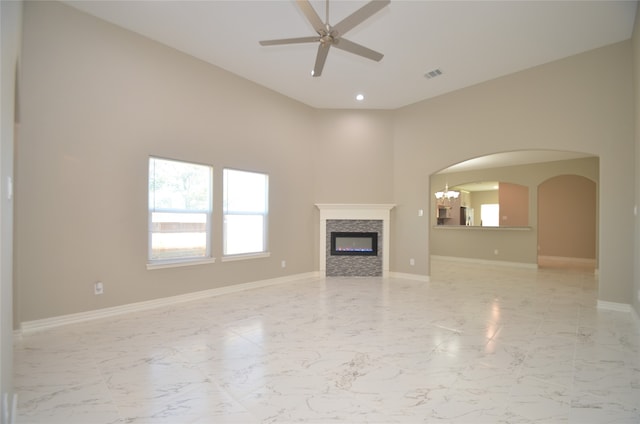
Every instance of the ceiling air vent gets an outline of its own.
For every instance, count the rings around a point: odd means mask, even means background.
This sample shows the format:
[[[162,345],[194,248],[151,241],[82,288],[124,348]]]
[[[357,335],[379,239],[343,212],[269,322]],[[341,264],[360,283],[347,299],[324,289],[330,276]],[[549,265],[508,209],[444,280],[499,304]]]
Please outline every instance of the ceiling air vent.
[[[443,73],[441,69],[435,69],[428,72],[424,75],[427,79],[431,79],[439,76],[443,74]]]

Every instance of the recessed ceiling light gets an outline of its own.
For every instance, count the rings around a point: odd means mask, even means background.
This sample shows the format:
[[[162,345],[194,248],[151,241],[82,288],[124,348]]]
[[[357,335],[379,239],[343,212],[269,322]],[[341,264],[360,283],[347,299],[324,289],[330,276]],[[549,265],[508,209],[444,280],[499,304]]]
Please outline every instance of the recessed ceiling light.
[[[356,100],[359,101],[363,101],[364,99],[364,95],[362,94],[357,94],[356,96]]]

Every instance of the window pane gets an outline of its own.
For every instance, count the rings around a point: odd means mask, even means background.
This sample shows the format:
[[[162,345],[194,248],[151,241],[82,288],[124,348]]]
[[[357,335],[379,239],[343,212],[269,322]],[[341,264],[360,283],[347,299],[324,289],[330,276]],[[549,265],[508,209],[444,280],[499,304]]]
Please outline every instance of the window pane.
[[[264,241],[264,217],[261,215],[225,215],[225,248],[224,254],[227,255],[262,252],[265,250]]]
[[[149,159],[149,261],[204,258],[210,256],[210,234],[212,178],[212,168],[209,166],[155,158]]]
[[[233,170],[226,169],[224,172],[225,194],[224,205],[225,203],[225,212],[243,212],[264,213],[267,209],[267,175],[257,173]]]
[[[204,213],[152,213],[152,226],[150,259],[155,260],[160,260],[190,257],[207,257],[207,215]]]
[[[162,159],[151,158],[149,173],[149,210],[174,210],[211,211],[211,167],[207,166]]]
[[[499,227],[499,204],[481,204],[481,225],[488,227]]]
[[[224,205],[224,255],[255,253],[266,251],[266,230],[268,211],[268,178],[266,174],[226,169],[222,172],[224,176],[224,191],[223,195]]]

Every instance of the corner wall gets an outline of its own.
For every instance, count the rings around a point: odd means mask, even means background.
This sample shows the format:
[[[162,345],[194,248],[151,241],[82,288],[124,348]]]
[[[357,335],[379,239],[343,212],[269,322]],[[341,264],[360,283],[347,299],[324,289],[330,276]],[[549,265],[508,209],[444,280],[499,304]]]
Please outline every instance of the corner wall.
[[[5,398],[10,406],[11,404],[13,373],[13,229],[13,195],[7,192],[14,176],[14,127],[17,120],[16,99],[17,75],[20,58],[22,19],[22,2],[1,1],[0,6],[1,74],[0,91],[1,95],[0,152],[0,390],[0,422],[10,413],[3,410]]]
[[[317,203],[344,203],[365,204],[390,203],[393,199],[393,113],[382,110],[316,110],[314,126],[317,139],[314,151],[315,173],[315,190]]]
[[[16,274],[21,322],[123,305],[236,284],[313,272],[316,257],[313,170],[313,126],[315,110],[214,66],[83,13],[59,2],[24,2],[22,121],[16,161]],[[217,263],[174,268],[147,270],[147,227],[148,159],[150,155],[214,165],[213,253]],[[270,174],[269,258],[222,262],[222,169],[227,166]],[[100,279],[104,284],[104,294],[96,297],[91,286]]]
[[[431,215],[419,217],[418,209],[429,210],[430,194],[429,179],[432,174],[460,161],[497,152],[538,149],[577,151],[600,157],[599,242],[600,300],[629,304],[633,278],[634,259],[633,214],[633,196],[628,195],[634,176],[634,120],[633,109],[631,44],[629,40],[523,71],[396,110],[394,153],[395,233],[392,248],[395,254],[392,267],[397,273],[430,274],[428,241],[431,231]],[[411,257],[416,257],[415,268],[408,265]]]

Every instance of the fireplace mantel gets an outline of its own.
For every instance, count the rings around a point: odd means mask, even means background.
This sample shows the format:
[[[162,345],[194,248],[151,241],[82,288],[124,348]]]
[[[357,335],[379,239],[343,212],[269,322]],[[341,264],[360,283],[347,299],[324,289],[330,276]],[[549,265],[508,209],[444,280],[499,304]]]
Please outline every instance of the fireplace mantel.
[[[395,207],[395,204],[315,204],[320,211],[319,236],[320,245],[319,250],[320,257],[319,262],[320,272],[323,277],[326,273],[326,236],[327,220],[383,220],[383,235],[382,239],[383,243],[383,277],[388,276],[389,269],[390,225],[390,210]]]

